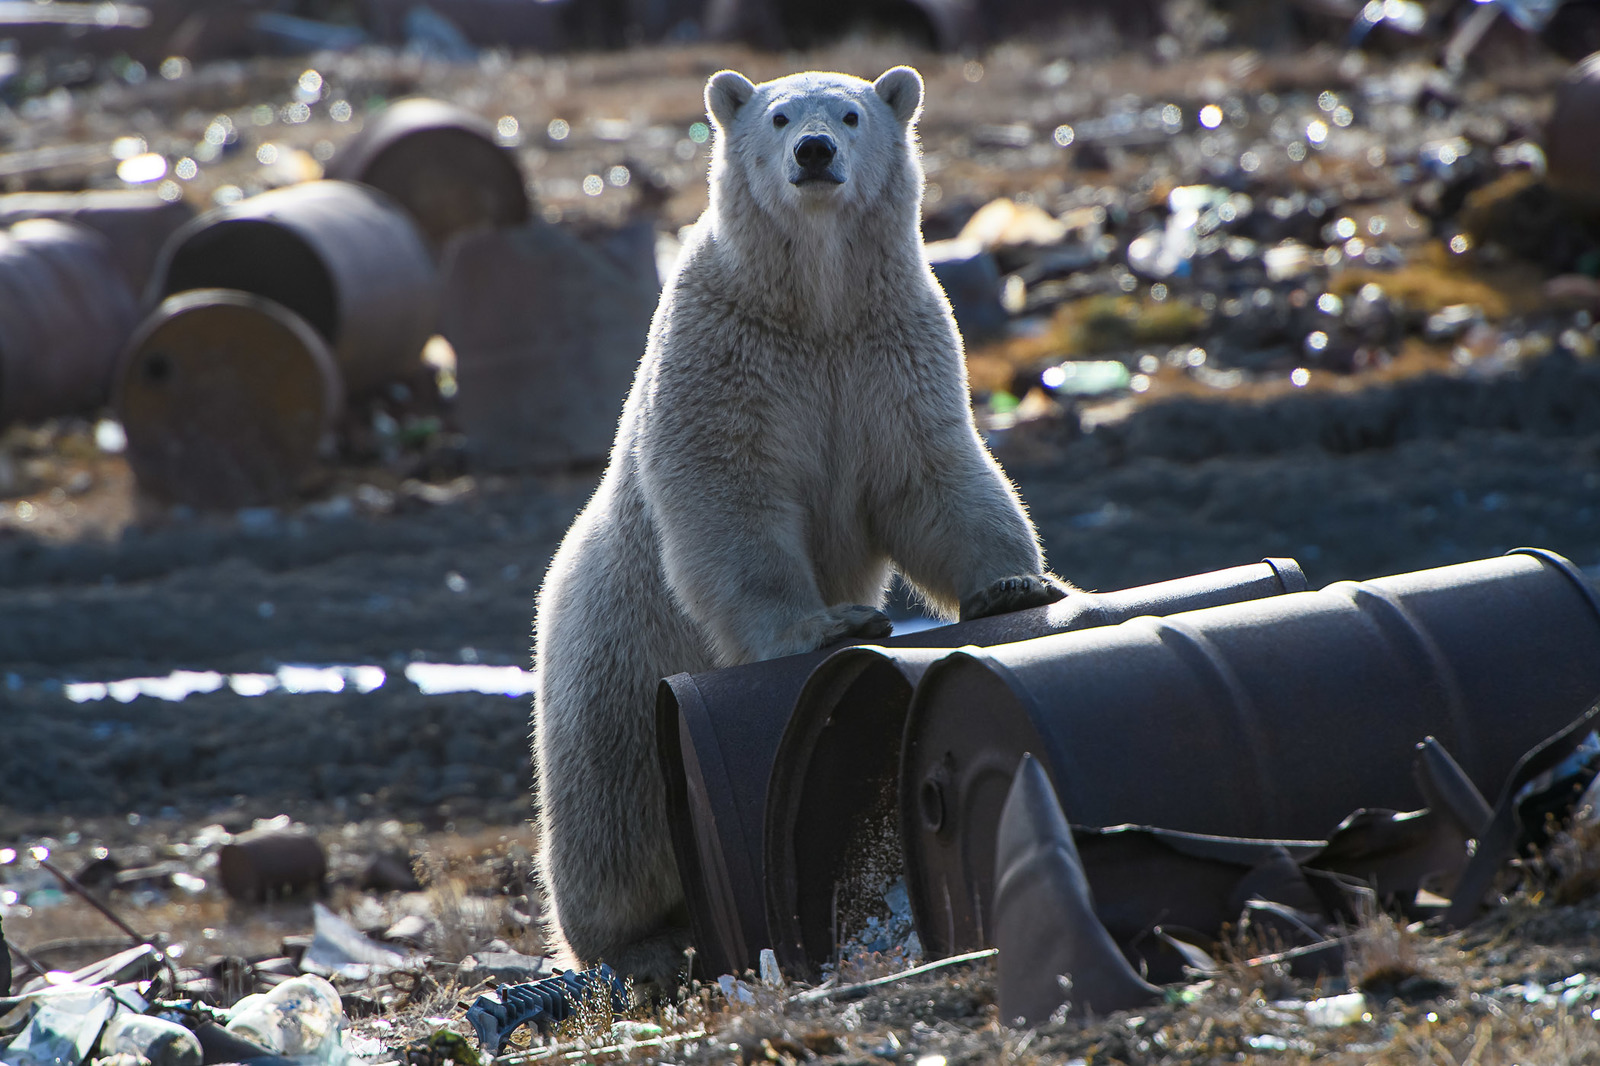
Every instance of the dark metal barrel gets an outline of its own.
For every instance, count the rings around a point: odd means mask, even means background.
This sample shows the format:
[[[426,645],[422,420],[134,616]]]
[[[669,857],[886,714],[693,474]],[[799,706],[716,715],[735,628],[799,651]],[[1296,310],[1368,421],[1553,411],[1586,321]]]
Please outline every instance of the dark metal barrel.
[[[1545,127],[1544,145],[1549,183],[1588,210],[1600,212],[1600,51],[1574,65],[1558,88],[1552,114]]]
[[[1267,599],[953,654],[926,670],[913,698],[904,733],[900,779],[900,815],[907,886],[917,931],[934,956],[982,945],[988,939],[996,827],[1017,762],[1026,751],[1043,761],[1072,823],[1091,827],[1132,823],[1200,833],[1267,838],[1321,838],[1357,807],[1417,808],[1423,803],[1410,769],[1415,744],[1430,734],[1452,753],[1481,792],[1494,795],[1522,752],[1574,719],[1600,692],[1600,608],[1594,591],[1566,559],[1537,549],[1522,549],[1503,557]]]
[[[780,785],[783,806],[811,804],[811,749],[798,739],[788,742],[794,753],[773,769],[797,699],[812,673],[835,649],[694,675],[682,674],[664,680],[658,692],[656,734],[658,757],[665,781],[674,848],[688,904],[700,963],[713,975],[756,966],[761,948],[770,945],[763,871],[770,773]],[[1293,560],[1270,561],[1108,594],[1077,592],[1050,606],[921,631],[881,642],[884,649],[863,653],[877,663],[895,653],[886,649],[935,649],[1008,643],[1045,634],[1111,623],[1140,614],[1164,613],[1305,589],[1305,578]],[[845,819],[864,819],[868,812],[852,805],[854,796],[881,796],[886,780],[892,795],[900,727],[911,686],[897,671],[926,664],[927,653],[908,652],[888,666],[894,698],[866,709],[852,702],[845,713],[877,722],[870,743],[881,744],[868,787],[850,789],[851,802],[837,802],[823,812],[837,834]],[[833,708],[819,697],[794,730],[807,735],[830,720]],[[818,691],[834,692],[832,668],[814,683]],[[837,669],[844,674],[856,660],[846,658]],[[791,834],[784,833],[779,845],[792,849]],[[879,698],[875,688],[862,698]]]
[[[164,247],[151,283],[150,302],[196,288],[237,289],[270,299],[307,320],[329,344],[350,393],[358,393],[405,374],[416,362],[438,319],[439,281],[430,253],[411,218],[383,194],[358,184],[338,181],[315,181],[274,190],[207,213],[180,230]]]
[[[0,225],[10,225],[26,219],[47,218],[76,222],[104,236],[112,257],[121,268],[135,295],[143,291],[162,246],[176,231],[195,217],[195,208],[184,200],[168,201],[149,189],[117,189],[76,192],[29,192],[0,195]]]
[[[898,804],[901,739],[914,686],[928,667],[946,655],[967,625],[941,631],[939,647],[853,647],[835,653],[809,675],[776,751],[766,792],[763,862],[767,929],[780,962],[791,973],[812,974],[833,953],[836,932],[856,927],[858,918],[876,907],[886,886],[901,876]],[[1013,615],[1004,632],[974,633],[974,643],[1001,644],[1047,634],[1115,624],[1141,615],[1161,615],[1306,590],[1305,578],[1294,560],[1272,560],[1105,594],[1075,592],[1053,606]],[[1014,624],[1038,612],[1031,630]]]
[[[235,900],[257,902],[317,892],[327,872],[326,855],[317,838],[306,830],[263,828],[242,833],[218,851],[218,877],[226,893]]]
[[[199,507],[232,508],[278,502],[293,493],[316,460],[320,444],[342,408],[342,387],[334,360],[321,336],[299,316],[267,299],[244,292],[201,289],[170,297],[141,324],[118,367],[114,406],[126,432],[128,457],[140,486],[154,496]]]
[[[75,223],[40,219],[21,222],[0,234],[0,424],[91,411],[108,399],[113,367],[136,320],[136,302],[103,237]]]
[[[416,98],[399,101],[367,117],[362,131],[338,151],[328,166],[327,177],[366,184],[387,193],[410,214],[436,252],[454,235],[477,229],[520,225],[530,218],[530,206],[524,180],[513,151],[496,143],[496,131],[483,118],[455,105],[433,99]]]
[[[601,461],[610,453],[618,415],[631,386],[658,300],[653,230],[648,222],[625,227],[600,247],[563,228],[538,220],[523,226],[464,235],[453,242],[441,268],[443,304],[439,331],[455,349],[458,392],[454,401],[454,423],[464,432],[473,464],[487,468],[557,468]]]

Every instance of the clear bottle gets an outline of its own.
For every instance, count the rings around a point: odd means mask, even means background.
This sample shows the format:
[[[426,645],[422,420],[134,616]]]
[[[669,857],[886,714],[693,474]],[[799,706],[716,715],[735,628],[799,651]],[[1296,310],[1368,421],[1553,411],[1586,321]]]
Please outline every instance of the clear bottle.
[[[107,1057],[121,1053],[131,1054],[148,1061],[153,1066],[201,1066],[202,1051],[197,1037],[183,1025],[157,1017],[124,1011],[116,1014],[108,1021],[100,1037],[100,1057]]]
[[[341,1057],[338,1032],[343,1020],[342,1004],[338,992],[327,980],[314,975],[302,975],[279,984],[267,993],[245,997],[233,1009],[226,1030],[258,1043],[285,1057],[313,1056],[332,1063]]]

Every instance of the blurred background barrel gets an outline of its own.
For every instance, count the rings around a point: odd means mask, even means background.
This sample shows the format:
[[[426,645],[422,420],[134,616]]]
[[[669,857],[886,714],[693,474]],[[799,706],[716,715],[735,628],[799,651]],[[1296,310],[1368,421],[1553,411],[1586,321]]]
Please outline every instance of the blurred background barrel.
[[[107,400],[113,366],[136,319],[135,299],[104,238],[84,227],[63,221],[36,219],[18,223],[0,235],[0,424],[91,411]]]
[[[335,361],[319,333],[292,311],[256,295],[230,290],[193,290],[168,298],[140,327],[118,369],[115,407],[126,433],[128,458],[142,488],[159,498],[199,507],[228,508],[274,503],[291,496],[316,461],[318,449],[342,407],[343,393]]]
[[[350,394],[361,393],[403,375],[417,363],[423,346],[434,331],[438,310],[438,277],[430,252],[411,218],[390,199],[373,189],[343,181],[315,181],[271,191],[207,213],[179,231],[163,250],[150,289],[151,302],[195,288],[235,289],[265,297],[301,316],[328,342]]]
[[[328,166],[327,177],[367,184],[387,194],[411,215],[436,253],[453,235],[478,229],[519,225],[529,220],[530,206],[521,171],[513,152],[497,143],[497,130],[484,119],[457,106],[439,100],[416,98],[396,102],[369,117],[360,133],[340,149]]]

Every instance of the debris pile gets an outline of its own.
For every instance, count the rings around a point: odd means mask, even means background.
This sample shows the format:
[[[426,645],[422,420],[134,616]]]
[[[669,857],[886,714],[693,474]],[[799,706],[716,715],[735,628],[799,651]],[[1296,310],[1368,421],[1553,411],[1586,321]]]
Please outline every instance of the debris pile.
[[[54,964],[116,940],[78,934],[24,949],[8,937],[6,960],[16,959],[17,973],[5,983],[16,992],[0,1001],[0,1057],[19,1066],[104,1061],[124,1052],[166,1066],[245,1061],[273,1056],[324,1066],[388,1059],[384,1043],[417,1035],[418,1026],[396,1029],[385,1017],[412,1003],[433,1009],[452,989],[483,989],[551,976],[550,960],[516,954],[500,937],[533,921],[505,898],[486,897],[431,859],[424,889],[407,858],[386,850],[406,840],[398,822],[373,837],[340,833],[331,847],[282,816],[233,834],[215,823],[165,850],[180,856],[140,867],[124,866],[137,849],[98,847],[77,873],[68,873],[58,853],[82,854],[71,842],[39,842],[23,853],[0,848],[0,915],[26,918],[78,903],[134,945],[69,971]],[[502,894],[526,874],[526,850],[502,844],[493,851],[501,868],[490,883]],[[308,906],[315,925],[310,935],[284,931],[296,927],[272,916]],[[163,909],[180,921],[159,933],[141,933],[136,925]],[[361,930],[320,901],[334,893],[345,899],[364,926]],[[182,917],[186,910],[200,912],[203,929]],[[545,1024],[566,1018],[564,1010],[553,1009]],[[506,1035],[530,1017],[507,1021]],[[228,899],[229,914],[213,900]]]
[[[1493,1039],[1537,1062],[1594,1010],[1593,944],[1596,607],[1586,580],[1550,553],[1528,553],[1310,592],[1297,564],[1284,559],[853,649],[664,682],[657,726],[697,948],[679,999],[641,1005],[608,970],[558,974],[539,951],[525,849],[508,845],[473,892],[411,864],[412,826],[363,851],[288,822],[207,826],[166,848],[111,848],[66,875],[56,838],[0,849],[0,919],[96,912],[119,935],[8,941],[0,1033],[5,1062],[203,1064],[275,1056],[315,1063],[650,1056],[1119,1059],[1400,1052],[1484,1063]],[[793,4],[643,5],[614,27],[576,3],[365,3],[341,23],[261,4],[8,5],[0,127],[0,383],[0,527],[38,530],[104,480],[108,454],[170,513],[229,510],[263,570],[289,564],[308,522],[437,506],[470,496],[497,471],[579,471],[601,461],[681,228],[701,207],[707,140],[698,87],[727,54],[703,45],[611,57],[513,56],[481,47],[731,36],[789,43],[819,32]],[[1533,50],[1534,34],[1580,42],[1584,5],[1482,4],[1442,11],[1403,3],[1298,5],[1292,18],[1241,3],[1117,11],[1144,51],[1106,59],[1088,45],[1021,43],[927,60],[925,235],[964,336],[981,429],[1014,455],[1112,467],[1134,455],[1174,464],[1309,449],[1343,455],[1483,429],[1590,437],[1600,428],[1600,260],[1594,56],[1568,69]],[[522,808],[521,758],[480,756],[504,734],[494,717],[426,711],[394,724],[324,723],[328,759],[300,767],[252,725],[253,782],[275,773],[345,817],[399,796],[436,820]],[[27,770],[145,799],[199,762],[212,734],[195,729],[185,746]],[[947,49],[1034,24],[1033,4],[856,5]],[[320,599],[304,640],[365,626],[395,601],[372,593],[354,622]],[[8,562],[33,589],[99,562],[84,553]],[[1046,501],[1082,532],[1118,527],[1120,504]],[[328,469],[365,463],[395,476],[336,492]],[[94,719],[109,735],[154,728],[133,708]],[[166,639],[128,626],[114,641],[123,655]],[[441,576],[452,597],[486,583],[463,566]],[[1507,505],[1492,493],[1460,503],[1473,520]],[[1292,31],[1348,46],[1269,47]],[[208,801],[248,787],[221,780],[194,789]],[[265,626],[278,608],[252,597],[244,608]],[[495,513],[509,540],[535,524]],[[267,47],[312,58],[238,60]],[[815,66],[875,63],[852,51]]]

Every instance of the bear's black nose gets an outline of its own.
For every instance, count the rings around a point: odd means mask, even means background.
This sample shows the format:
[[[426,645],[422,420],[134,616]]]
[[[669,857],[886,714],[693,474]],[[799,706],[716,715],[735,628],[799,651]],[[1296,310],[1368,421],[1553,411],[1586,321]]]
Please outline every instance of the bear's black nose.
[[[832,138],[821,135],[813,135],[802,138],[794,147],[794,159],[807,174],[820,174],[828,168],[837,152]]]

